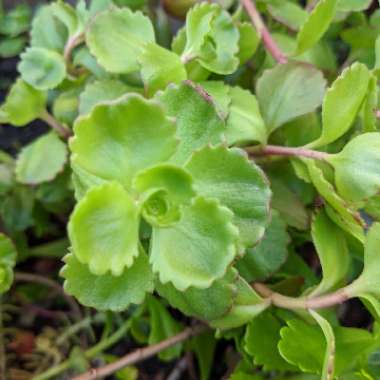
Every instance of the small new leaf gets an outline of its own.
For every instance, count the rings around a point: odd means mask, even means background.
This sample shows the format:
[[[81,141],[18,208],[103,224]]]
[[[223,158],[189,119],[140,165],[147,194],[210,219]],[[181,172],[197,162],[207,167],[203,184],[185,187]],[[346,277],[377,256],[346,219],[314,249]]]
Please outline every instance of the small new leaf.
[[[231,211],[214,200],[209,200],[202,197],[196,197],[191,205],[183,208],[182,217],[175,225],[164,228],[153,228],[150,259],[154,272],[158,273],[161,283],[171,282],[178,290],[184,291],[191,286],[202,289],[210,287],[215,280],[223,277],[228,267],[236,256],[236,244],[239,232],[233,223],[233,215]]]
[[[74,254],[69,254],[64,258],[65,264],[61,271],[61,276],[65,279],[64,288],[67,293],[77,298],[80,303],[86,306],[95,308],[99,310],[109,310],[119,312],[125,310],[132,304],[139,304],[143,302],[146,293],[152,293],[154,288],[154,277],[150,267],[147,255],[141,251],[139,255],[135,260],[132,266],[123,270],[120,276],[115,276],[111,273],[107,273],[102,275],[96,275],[92,273],[87,265],[80,262]]]

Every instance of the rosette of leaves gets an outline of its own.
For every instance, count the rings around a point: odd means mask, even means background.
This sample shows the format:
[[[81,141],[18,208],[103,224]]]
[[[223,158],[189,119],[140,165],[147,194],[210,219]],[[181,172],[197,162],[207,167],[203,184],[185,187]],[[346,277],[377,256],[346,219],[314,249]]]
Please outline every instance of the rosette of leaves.
[[[68,256],[62,273],[67,291],[77,297],[82,303],[104,309],[120,310],[132,303],[140,303],[145,293],[154,291],[154,282],[172,304],[188,313],[223,326],[240,324],[267,306],[262,300],[231,267],[235,259],[243,255],[246,248],[255,245],[263,236],[269,217],[270,190],[264,174],[239,148],[229,148],[223,143],[226,126],[213,104],[200,87],[187,82],[170,88],[153,100],[148,100],[137,94],[124,95],[116,100],[97,104],[89,114],[78,119],[74,127],[75,134],[70,143],[75,184],[79,201],[70,219],[69,232],[73,252]],[[149,225],[149,242],[142,241],[138,231],[143,221]],[[197,310],[187,307],[186,297],[197,300]],[[223,289],[227,290],[226,297],[219,297]],[[143,246],[148,247],[149,255],[144,252]],[[177,300],[181,294],[182,303]]]

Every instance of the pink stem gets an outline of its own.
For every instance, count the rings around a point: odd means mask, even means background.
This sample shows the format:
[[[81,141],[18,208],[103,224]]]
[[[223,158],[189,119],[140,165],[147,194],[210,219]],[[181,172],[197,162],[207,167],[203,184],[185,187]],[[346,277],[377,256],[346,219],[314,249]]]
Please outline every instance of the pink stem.
[[[263,40],[264,45],[266,49],[278,63],[283,64],[289,62],[286,56],[277,45],[270,34],[259,13],[255,5],[254,0],[241,0],[242,5],[243,5],[251,19],[257,31],[261,36]]]

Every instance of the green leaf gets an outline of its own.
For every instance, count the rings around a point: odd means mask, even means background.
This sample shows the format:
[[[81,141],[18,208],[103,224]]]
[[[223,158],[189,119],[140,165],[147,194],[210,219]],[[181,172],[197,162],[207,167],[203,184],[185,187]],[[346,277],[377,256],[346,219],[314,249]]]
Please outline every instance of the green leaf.
[[[326,210],[330,218],[343,229],[354,236],[360,241],[364,242],[364,223],[359,213],[349,204],[337,194],[332,184],[326,179],[322,170],[313,160],[303,160],[307,165],[311,181],[319,193],[332,208],[332,212],[335,210],[336,215],[335,219],[327,206]]]
[[[64,24],[68,32],[69,36],[73,36],[77,32],[80,27],[79,21],[75,9],[71,5],[66,3],[62,0],[58,0],[51,5],[52,14],[63,24]]]
[[[328,162],[335,168],[335,181],[338,192],[344,198],[353,202],[367,199],[379,193],[380,189],[380,133],[376,132],[361,134],[354,138],[345,146],[341,152],[328,157]]]
[[[258,166],[248,159],[244,152],[238,149],[228,149],[222,146],[213,147],[208,146],[194,153],[185,166],[193,177],[195,190],[200,194],[206,197],[217,198],[223,206],[227,206],[234,214],[233,223],[239,228],[239,241],[244,247],[253,246],[263,237],[266,227],[269,222],[269,205],[271,197],[271,193],[266,178]]]
[[[80,115],[84,115],[89,114],[96,105],[100,103],[108,101],[115,100],[128,92],[128,87],[122,82],[117,80],[111,79],[105,79],[92,82],[87,84],[84,90],[80,95],[79,104],[79,111]]]
[[[153,228],[150,259],[154,272],[158,273],[161,283],[171,282],[177,289],[182,291],[192,286],[203,289],[211,286],[214,281],[224,276],[228,267],[236,256],[236,241],[238,237],[238,231],[233,222],[233,215],[231,211],[214,200],[210,200],[200,197],[196,197],[190,206],[184,207],[182,217],[177,224],[164,228]]]
[[[239,43],[239,51],[237,55],[241,65],[245,64],[253,55],[256,51],[259,45],[261,38],[252,24],[248,22],[243,22],[238,24],[239,36],[240,34]]]
[[[137,94],[129,94],[117,100],[97,105],[88,116],[79,118],[74,127],[75,136],[70,143],[72,154],[72,162],[94,175],[104,179],[117,180],[129,188],[135,174],[139,171],[159,162],[167,160],[176,150],[177,142],[175,138],[175,125],[173,121],[165,116],[163,109],[157,102],[146,100]]]
[[[286,260],[288,255],[287,247],[290,241],[290,237],[286,230],[286,225],[277,212],[273,210],[271,222],[268,227],[263,238],[255,248],[250,248],[242,259],[236,263],[236,267],[247,282],[252,282],[259,279],[264,279],[279,269]]]
[[[307,11],[297,4],[290,1],[285,0],[268,0],[268,10],[272,17],[281,23],[287,26],[293,30],[298,30],[301,28],[308,18],[308,14]]]
[[[323,294],[337,287],[344,280],[348,273],[350,266],[350,258],[346,241],[343,231],[336,226],[328,217],[322,209],[314,218],[311,228],[312,238],[321,264],[323,275],[322,280],[315,290],[310,293],[314,296]]]
[[[24,126],[40,116],[45,110],[47,96],[45,92],[38,91],[25,82],[20,77],[12,86],[8,95],[0,110],[5,120],[1,122],[8,122],[15,126]],[[23,112],[19,112],[21,108]]]
[[[310,325],[300,320],[294,319],[287,321],[288,326],[281,328],[281,340],[279,344],[279,349],[282,356],[288,361],[299,367],[303,372],[322,373],[323,366],[325,361],[325,355],[328,350],[324,333],[317,325]],[[370,333],[367,331],[359,329],[342,327],[334,327],[334,332],[336,345],[335,354],[335,375],[338,376],[343,372],[347,372],[349,369],[354,368],[366,350],[369,350],[374,341]],[[324,326],[331,348],[331,332],[328,327]]]
[[[2,34],[11,37],[15,37],[25,32],[29,29],[32,12],[30,5],[19,3],[21,4],[16,3],[14,8],[10,10],[1,18],[0,29],[0,34]]]
[[[225,330],[236,328],[244,325],[262,313],[269,305],[268,300],[261,298],[245,280],[239,276],[236,283],[236,294],[234,302],[231,309],[226,314],[219,318],[210,322],[211,326],[218,329],[227,329]]]
[[[277,370],[281,371],[292,370],[294,367],[284,360],[280,354],[277,346],[280,339],[280,332],[282,325],[278,319],[269,312],[265,312],[255,318],[248,324],[244,338],[244,347],[248,354],[253,357],[253,362],[255,365],[262,366],[265,371]]]
[[[171,83],[180,84],[183,80],[187,79],[187,75],[185,67],[178,55],[154,43],[148,43],[144,45],[143,50],[138,59],[141,66],[141,74],[144,84],[146,93],[150,96],[152,96],[159,90],[163,90]]]
[[[236,283],[238,275],[235,269],[229,269],[225,276],[220,279],[215,281],[209,288],[203,289],[198,289],[194,287],[190,287],[184,291],[179,291],[170,283],[163,284],[157,283],[156,288],[160,295],[166,299],[173,307],[178,309],[186,315],[198,318],[207,321],[214,320],[223,316],[230,310],[236,296]]]
[[[12,241],[4,234],[0,232],[0,294],[7,292],[11,286],[13,281],[13,269],[16,264],[16,258],[17,254],[16,249]]]
[[[90,189],[85,196],[76,206],[70,218],[68,227],[69,235],[76,258],[83,264],[87,264],[90,271],[96,275],[104,275],[109,271],[115,276],[120,276],[125,267],[130,268],[138,254],[138,236],[139,220],[137,207],[132,199],[119,183],[111,182]]]
[[[179,333],[182,329],[181,324],[174,319],[158,299],[154,297],[148,297],[147,301],[147,305],[150,316],[150,331],[148,343],[151,345],[158,343]],[[158,353],[161,360],[168,361],[175,359],[180,355],[182,348],[180,343]]]
[[[349,130],[362,104],[367,92],[370,77],[370,73],[366,66],[360,63],[356,63],[343,71],[341,75],[337,78],[327,92],[323,101],[322,112],[322,134],[317,140],[307,145],[314,147],[323,146],[335,141]]]
[[[236,56],[239,50],[239,32],[233,23],[231,16],[219,6],[215,4],[202,3],[192,8],[187,14],[186,23],[186,45],[182,57],[182,61],[187,62],[195,58],[204,68],[219,74],[229,74],[235,71],[240,61]]]
[[[189,158],[193,151],[201,148],[209,144],[214,144],[221,141],[225,130],[225,124],[219,115],[211,98],[200,86],[187,81],[178,86],[169,86],[165,92],[158,95],[158,99],[163,105],[167,115],[175,118],[177,127],[176,135],[179,139],[178,149],[171,159],[171,161],[177,164],[183,164]]]
[[[364,267],[361,274],[352,284],[347,287],[347,293],[351,296],[360,296],[363,294],[364,298],[370,301],[369,297],[373,297],[379,300],[380,296],[380,286],[379,282],[380,278],[379,254],[380,244],[380,223],[374,223],[369,230],[366,237],[364,248]]]
[[[168,163],[164,163],[152,167],[144,171],[140,171],[133,181],[133,189],[141,195],[140,201],[142,206],[142,214],[147,222],[157,227],[167,226],[176,222],[180,219],[182,206],[189,203],[195,195],[193,188],[193,182],[190,174],[183,169]]]
[[[337,9],[338,11],[343,12],[356,12],[360,11],[365,10],[371,5],[372,1],[373,0],[338,0]]]
[[[318,42],[325,33],[333,20],[336,10],[338,0],[320,0],[309,16],[305,22],[302,26],[297,36],[297,44],[296,55],[298,55],[309,49]]]
[[[147,42],[154,42],[154,31],[150,20],[140,12],[133,12],[127,8],[116,8],[116,7],[101,13],[94,18],[86,32],[86,41],[91,52],[97,59],[100,65],[104,67],[107,71],[114,73],[127,73],[135,71],[139,69],[138,58],[142,50],[142,46]]]
[[[206,332],[193,338],[191,342],[191,346],[196,356],[200,373],[200,380],[208,380],[210,376],[211,371],[213,367],[214,357],[217,342],[212,331]]]
[[[326,342],[326,347],[321,376],[321,380],[330,380],[334,378],[335,366],[335,338],[333,330],[329,322],[319,314],[313,310],[308,311],[318,323],[324,335]]]
[[[82,89],[80,88],[73,88],[66,91],[60,93],[55,99],[52,108],[53,112],[53,116],[60,122],[67,125],[71,126],[74,122],[78,115],[78,111],[79,101],[78,97]]]
[[[322,102],[325,91],[326,83],[320,71],[304,63],[296,63],[291,63],[278,65],[272,69],[265,71],[258,81],[256,88],[256,92],[262,114],[266,123],[268,134],[287,122],[297,117],[314,111]]]
[[[267,134],[266,127],[262,118],[256,98],[252,93],[239,87],[231,87],[229,93],[231,99],[231,103],[229,109],[229,115],[226,121],[226,138],[229,144],[229,145],[240,144],[246,144],[254,142],[265,144],[267,139]]]
[[[13,57],[19,55],[24,48],[27,42],[27,39],[23,36],[19,37],[16,37],[8,38],[0,40],[0,57],[3,58],[8,58]]]
[[[363,113],[362,117],[363,121],[363,132],[372,132],[377,131],[377,119],[375,110],[376,110],[378,102],[378,97],[377,76],[371,73],[369,81],[368,91],[363,106]]]
[[[53,131],[37,139],[22,149],[17,158],[15,171],[17,180],[22,183],[33,185],[53,180],[63,169],[67,161],[67,149],[65,144],[59,138],[56,133]]]
[[[287,321],[287,325],[280,330],[281,339],[278,345],[278,348],[282,357],[292,364],[298,366],[302,372],[321,373],[326,350],[326,342],[322,330],[315,325],[310,325],[298,319],[294,319]],[[303,344],[307,341],[307,345]]]
[[[64,24],[54,16],[54,4],[50,4],[41,7],[38,11],[32,22],[31,37],[31,46],[45,48],[59,52],[63,52],[68,36],[67,30]]]
[[[21,56],[21,63],[19,64],[18,69],[23,79],[33,87],[39,90],[48,90],[56,87],[66,78],[66,68],[63,56],[54,51],[42,48],[33,47],[26,50]]]
[[[132,304],[139,304],[143,302],[146,293],[152,293],[154,288],[153,275],[150,267],[147,255],[141,251],[131,267],[123,269],[121,276],[114,276],[109,273],[101,275],[94,275],[86,264],[81,263],[74,254],[67,255],[64,259],[65,265],[62,269],[60,275],[65,279],[64,288],[67,293],[77,298],[80,303],[88,307],[93,307],[99,310],[111,310],[117,312],[125,310]]]
[[[272,175],[270,178],[271,190],[273,191],[272,204],[271,202],[272,208],[279,212],[282,218],[288,225],[296,228],[300,230],[306,230],[309,226],[309,216],[306,210],[305,206],[302,202],[299,196],[292,190],[277,176]]]

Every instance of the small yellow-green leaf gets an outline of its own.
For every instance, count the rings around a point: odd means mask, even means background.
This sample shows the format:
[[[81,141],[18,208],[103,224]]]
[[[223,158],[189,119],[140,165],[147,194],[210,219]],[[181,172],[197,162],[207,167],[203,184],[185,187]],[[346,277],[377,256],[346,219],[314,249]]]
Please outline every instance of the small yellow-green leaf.
[[[46,104],[47,97],[46,93],[35,89],[20,78],[13,84],[5,101],[0,108],[2,122],[8,122],[15,126],[23,126],[37,118],[44,112]]]
[[[297,44],[296,55],[300,54],[307,50],[317,43],[327,30],[333,19],[335,15],[338,0],[320,0],[307,19],[300,29],[300,30],[297,36]]]
[[[21,62],[18,67],[22,77],[25,81],[38,90],[47,90],[55,88],[63,81],[66,76],[66,65],[63,56],[54,51],[43,48],[32,47],[26,50],[21,56]]]
[[[308,145],[315,147],[326,145],[335,141],[348,131],[354,121],[367,93],[370,76],[370,72],[364,64],[359,63],[355,63],[344,71],[334,82],[328,90],[323,101],[322,110],[322,132],[321,137]]]
[[[239,36],[240,34],[239,43],[239,51],[237,56],[239,60],[241,65],[247,62],[253,55],[256,51],[259,45],[260,41],[260,36],[252,24],[248,22],[243,22],[238,24]]]
[[[111,182],[91,188],[76,206],[69,222],[68,229],[74,255],[82,264],[86,264],[90,272],[96,275],[104,275],[110,271],[113,276],[120,276],[126,268],[131,268],[138,253],[138,233],[139,223],[138,210],[135,202],[119,183]]]
[[[113,8],[101,13],[92,20],[86,32],[86,40],[91,52],[97,59],[100,65],[104,67],[107,71],[114,73],[128,73],[139,69],[138,58],[145,42],[154,42],[154,31],[150,20],[140,12],[133,12],[127,8]]]
[[[53,180],[62,171],[67,160],[67,149],[65,143],[61,141],[55,132],[51,132],[34,141],[21,150],[16,162],[16,177],[19,182],[27,184],[36,184]]]

